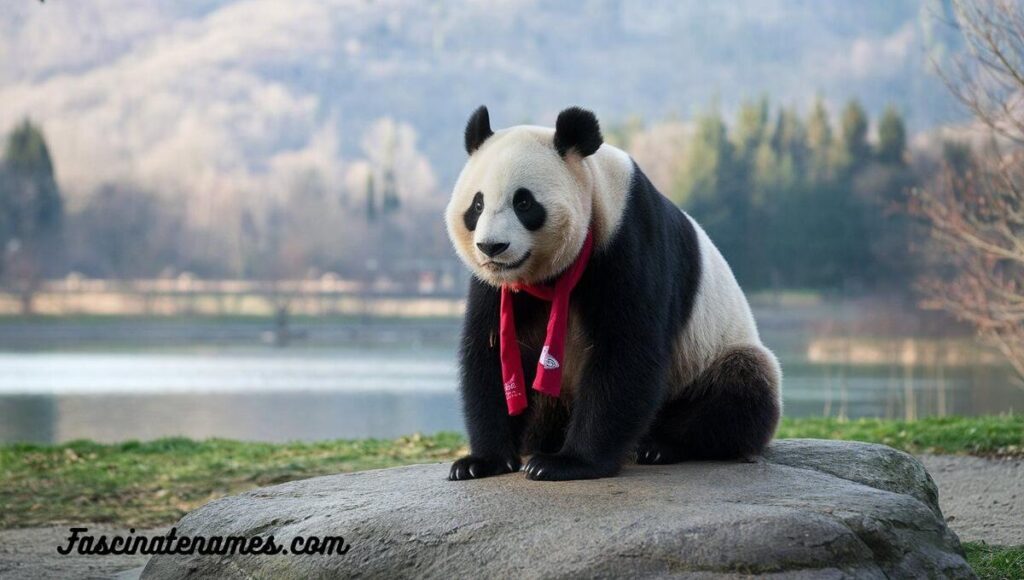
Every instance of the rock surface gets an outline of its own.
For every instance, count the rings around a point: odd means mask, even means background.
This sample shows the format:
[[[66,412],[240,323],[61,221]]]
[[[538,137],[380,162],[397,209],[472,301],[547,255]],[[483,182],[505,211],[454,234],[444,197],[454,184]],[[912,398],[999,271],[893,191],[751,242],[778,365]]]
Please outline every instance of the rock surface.
[[[287,547],[294,536],[343,536],[352,548],[345,555],[154,555],[143,572],[143,579],[194,577],[242,578],[395,577],[537,577],[568,576],[719,578],[767,573],[789,578],[973,577],[955,535],[947,529],[938,506],[936,486],[917,459],[884,446],[847,442],[784,440],[775,442],[763,458],[754,463],[698,462],[667,466],[629,466],[616,478],[574,482],[533,482],[518,474],[465,482],[447,482],[448,464],[433,464],[321,477],[279,485],[217,500],[185,516],[177,526],[179,536],[274,535],[277,544]]]

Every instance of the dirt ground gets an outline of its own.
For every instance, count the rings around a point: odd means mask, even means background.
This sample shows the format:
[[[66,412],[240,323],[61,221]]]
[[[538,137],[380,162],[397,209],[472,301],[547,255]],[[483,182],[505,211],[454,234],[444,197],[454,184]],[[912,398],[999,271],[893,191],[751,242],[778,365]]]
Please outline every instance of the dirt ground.
[[[976,457],[950,456],[921,456],[920,459],[938,485],[940,505],[951,529],[956,532],[962,541],[983,541],[994,545],[1009,546],[1024,545],[1024,459],[988,459]]]
[[[66,546],[70,527],[86,527],[89,531],[82,534],[97,536],[102,535],[112,536],[116,535],[129,536],[129,530],[102,524],[74,524],[74,526],[53,526],[4,530],[0,531],[0,579],[40,579],[63,578],[101,579],[116,578],[119,572],[142,567],[146,562],[149,556],[97,555],[92,556],[72,554],[65,556],[56,551],[58,546]],[[166,533],[169,527],[136,530],[135,535],[155,536]]]
[[[921,460],[938,484],[941,506],[950,526],[963,541],[984,541],[994,545],[1024,545],[1024,459],[1002,460],[957,456],[921,456]],[[68,526],[47,527],[0,530],[0,576],[6,580],[48,578],[115,578],[122,580],[137,577],[146,560],[146,556],[105,556],[59,555],[56,548],[67,544]],[[89,529],[89,535],[128,535],[128,530],[107,525],[75,524]],[[135,531],[137,535],[152,536],[167,533],[168,527]]]

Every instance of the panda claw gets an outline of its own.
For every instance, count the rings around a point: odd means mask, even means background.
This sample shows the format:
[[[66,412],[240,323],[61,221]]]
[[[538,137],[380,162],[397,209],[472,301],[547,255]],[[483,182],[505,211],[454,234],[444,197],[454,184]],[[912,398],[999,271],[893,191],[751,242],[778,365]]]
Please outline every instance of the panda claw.
[[[636,449],[635,454],[637,463],[643,465],[661,465],[679,462],[682,458],[678,451],[668,447],[652,442],[647,442],[642,444]]]
[[[456,460],[452,465],[448,478],[452,481],[468,480],[500,475],[517,471],[519,467],[518,458],[473,455],[469,455]]]

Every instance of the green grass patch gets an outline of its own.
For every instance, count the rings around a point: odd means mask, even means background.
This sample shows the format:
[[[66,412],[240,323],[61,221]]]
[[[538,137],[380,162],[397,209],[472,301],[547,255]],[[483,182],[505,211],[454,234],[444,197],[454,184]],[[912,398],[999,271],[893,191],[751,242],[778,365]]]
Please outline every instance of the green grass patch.
[[[964,546],[968,562],[981,580],[1014,580],[1024,578],[1024,546],[1008,547],[991,546],[985,543],[967,542]]]
[[[845,421],[833,418],[816,418],[784,419],[777,433],[777,438],[811,438],[851,440],[883,444],[912,453],[949,454],[968,454],[984,456],[1015,457],[1024,456],[1024,416],[1003,415],[999,416],[927,418],[915,421],[902,421],[879,419],[861,419]]]
[[[142,527],[173,523],[187,512],[211,500],[257,487],[321,475],[444,460],[465,452],[464,439],[456,433],[443,433],[428,437],[415,435],[394,440],[370,439],[278,444],[254,443],[217,439],[194,441],[182,437],[107,445],[82,440],[59,445],[14,444],[0,447],[0,528],[83,522],[106,522]]]
[[[414,435],[393,440],[368,439],[276,444],[243,442],[219,439],[200,441],[178,438],[108,444],[79,441],[56,445],[14,444],[0,447],[0,528],[87,522],[105,522],[141,527],[169,524],[209,500],[261,486],[321,475],[426,462],[448,461],[466,452],[466,441],[457,433],[443,433],[431,436]],[[1024,448],[1024,418],[1014,416],[926,419],[914,422],[879,420],[785,419],[778,436],[854,440],[886,444],[913,453],[967,453],[988,456],[1021,456]]]

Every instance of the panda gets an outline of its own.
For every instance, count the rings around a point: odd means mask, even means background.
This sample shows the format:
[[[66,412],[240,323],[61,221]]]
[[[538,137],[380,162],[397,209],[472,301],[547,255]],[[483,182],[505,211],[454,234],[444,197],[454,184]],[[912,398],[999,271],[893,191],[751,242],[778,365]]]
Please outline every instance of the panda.
[[[750,307],[728,264],[698,223],[660,194],[628,154],[604,142],[594,113],[574,106],[559,113],[554,129],[517,125],[494,133],[486,106],[473,112],[465,129],[465,147],[469,157],[458,178],[445,213],[446,229],[458,255],[472,272],[459,352],[461,401],[471,453],[452,464],[449,480],[464,480],[517,472],[526,456],[526,478],[551,481],[613,477],[630,456],[639,464],[668,464],[687,460],[752,458],[772,439],[781,413],[781,368],[775,356],[761,342]],[[521,371],[520,384],[508,380],[508,367]],[[565,335],[552,341],[550,331],[562,324]],[[561,283],[572,274],[571,288]]]

